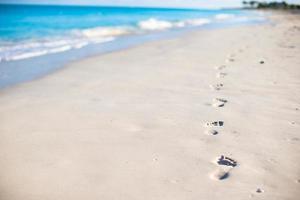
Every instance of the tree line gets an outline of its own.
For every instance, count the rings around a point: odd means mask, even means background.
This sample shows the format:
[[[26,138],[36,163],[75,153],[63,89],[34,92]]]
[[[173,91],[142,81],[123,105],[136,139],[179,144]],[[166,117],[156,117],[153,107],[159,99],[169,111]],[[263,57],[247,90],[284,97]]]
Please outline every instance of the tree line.
[[[284,1],[280,2],[268,2],[250,1],[242,1],[243,5],[247,8],[264,9],[296,9],[300,9],[300,5],[293,4],[289,4]]]

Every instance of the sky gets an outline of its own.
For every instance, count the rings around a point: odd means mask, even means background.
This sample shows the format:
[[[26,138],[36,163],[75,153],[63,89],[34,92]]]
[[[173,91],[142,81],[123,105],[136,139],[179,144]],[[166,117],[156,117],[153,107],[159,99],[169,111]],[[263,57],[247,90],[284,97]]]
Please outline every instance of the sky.
[[[102,5],[123,6],[131,6],[154,7],[167,7],[190,8],[214,8],[237,7],[241,7],[241,0],[0,0],[1,3],[10,3],[33,4],[47,4],[66,5],[70,4],[75,5]],[[300,4],[300,0],[286,0],[287,2],[292,3]]]

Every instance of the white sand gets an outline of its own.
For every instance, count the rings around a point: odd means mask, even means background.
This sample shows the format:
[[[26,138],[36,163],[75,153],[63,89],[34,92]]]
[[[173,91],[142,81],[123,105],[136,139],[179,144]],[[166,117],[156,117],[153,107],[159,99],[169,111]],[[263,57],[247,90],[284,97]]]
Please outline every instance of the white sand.
[[[130,49],[80,61],[44,78],[0,91],[0,200],[7,200],[243,200],[248,199],[293,200],[299,199],[300,191],[300,17],[295,15],[273,14],[271,24],[202,31],[191,33],[179,38],[149,43]],[[222,155],[227,156],[237,162],[236,166],[217,165],[216,159]],[[224,125],[210,128],[219,132],[215,135],[210,134],[204,123],[222,121]],[[229,173],[225,179],[216,181],[213,177],[222,170]],[[228,101],[222,107],[214,106],[215,98],[222,98]],[[219,91],[212,90],[209,85],[223,84]],[[221,71],[226,76],[218,76]],[[216,69],[223,65],[227,65],[221,69]]]

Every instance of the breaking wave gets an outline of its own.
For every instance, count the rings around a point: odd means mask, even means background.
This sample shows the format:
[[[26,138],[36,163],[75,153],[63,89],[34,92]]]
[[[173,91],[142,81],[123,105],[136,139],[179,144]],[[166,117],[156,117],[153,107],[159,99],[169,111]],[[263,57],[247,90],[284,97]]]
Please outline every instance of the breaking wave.
[[[180,28],[188,26],[199,26],[203,25],[208,24],[211,22],[210,20],[205,18],[191,19],[179,21],[172,22],[170,21],[159,20],[154,18],[150,18],[150,19],[142,21],[138,23],[139,28],[143,30],[148,30],[153,31],[164,30],[174,28]]]
[[[0,45],[0,61],[10,61],[23,59],[40,56],[48,54],[52,54],[67,51],[73,49],[78,49],[86,46],[90,44],[94,44],[108,42],[115,40],[116,37],[130,33],[130,31],[126,29],[120,28],[108,28],[100,27],[98,28],[87,29],[79,30],[73,30],[66,34],[59,37],[50,37],[37,40],[29,40],[20,42],[16,42],[8,44]]]
[[[221,13],[208,18],[198,18],[173,21],[161,20],[162,19],[151,18],[137,22],[135,25],[120,27],[99,27],[84,29],[69,30],[58,36],[48,36],[44,38],[34,39],[19,41],[13,41],[9,42],[0,40],[0,62],[18,60],[50,54],[51,54],[82,48],[91,44],[103,43],[112,41],[121,36],[143,33],[147,33],[153,31],[161,31],[175,28],[179,28],[201,26],[220,21],[231,20],[238,20],[239,18],[232,14]],[[246,18],[239,17],[242,20],[246,20]]]
[[[51,41],[52,39],[47,40],[31,41],[25,41],[16,45],[13,44],[5,46],[0,48],[0,61],[8,61],[24,59],[34,57],[67,51],[72,49],[76,49],[81,48],[91,43],[95,43],[106,42],[114,40],[113,36],[107,38],[101,38],[103,39],[98,38],[97,40],[93,41],[86,40],[80,39],[60,39],[56,41]]]
[[[158,20],[154,18],[150,18],[150,19],[143,21],[139,22],[138,25],[141,29],[146,30],[163,30],[168,29],[173,27],[173,24],[172,23],[168,21]]]

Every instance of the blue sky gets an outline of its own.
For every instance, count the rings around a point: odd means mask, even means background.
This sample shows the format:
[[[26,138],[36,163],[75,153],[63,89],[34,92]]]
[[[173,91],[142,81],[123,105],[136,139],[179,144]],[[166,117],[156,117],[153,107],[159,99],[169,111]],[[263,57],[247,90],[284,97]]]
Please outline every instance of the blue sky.
[[[42,4],[62,4],[91,5],[103,5],[124,6],[135,6],[158,7],[178,7],[201,8],[209,8],[232,7],[239,7],[242,0],[0,0],[0,2],[7,3],[19,3]],[[300,0],[286,0],[287,2],[300,4]]]

